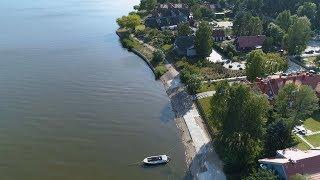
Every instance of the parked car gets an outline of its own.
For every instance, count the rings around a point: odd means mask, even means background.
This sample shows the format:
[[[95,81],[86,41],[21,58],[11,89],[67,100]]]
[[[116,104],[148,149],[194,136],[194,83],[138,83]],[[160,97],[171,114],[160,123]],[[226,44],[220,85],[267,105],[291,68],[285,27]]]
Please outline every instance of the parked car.
[[[298,133],[302,135],[306,135],[307,131],[306,130],[303,126],[296,126],[293,128],[293,132],[296,133]]]
[[[311,51],[305,51],[305,54],[313,54],[314,52],[314,50],[309,50]]]

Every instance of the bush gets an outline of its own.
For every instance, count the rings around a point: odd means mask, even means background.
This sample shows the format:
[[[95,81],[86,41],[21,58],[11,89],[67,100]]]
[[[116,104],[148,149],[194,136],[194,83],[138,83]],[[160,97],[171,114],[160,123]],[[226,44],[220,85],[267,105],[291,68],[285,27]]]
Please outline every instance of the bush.
[[[138,42],[137,42],[131,38],[124,38],[122,41],[122,45],[126,48],[128,48],[130,50],[138,46]]]
[[[166,44],[161,47],[162,51],[166,54],[170,53],[173,47],[174,46],[170,44]]]
[[[164,51],[158,50],[156,50],[153,54],[152,63],[154,64],[158,64],[164,62],[165,58],[165,56],[163,52]]]
[[[156,79],[159,79],[163,74],[167,72],[167,70],[165,66],[164,65],[160,65],[155,68],[155,73]]]

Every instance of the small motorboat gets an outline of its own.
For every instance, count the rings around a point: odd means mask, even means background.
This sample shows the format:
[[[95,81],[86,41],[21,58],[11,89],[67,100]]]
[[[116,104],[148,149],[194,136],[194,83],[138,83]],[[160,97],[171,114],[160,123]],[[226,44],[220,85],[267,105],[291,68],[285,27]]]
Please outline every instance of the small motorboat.
[[[155,156],[151,156],[144,159],[143,162],[146,165],[155,165],[168,163],[170,161],[170,157],[166,155],[159,155]]]

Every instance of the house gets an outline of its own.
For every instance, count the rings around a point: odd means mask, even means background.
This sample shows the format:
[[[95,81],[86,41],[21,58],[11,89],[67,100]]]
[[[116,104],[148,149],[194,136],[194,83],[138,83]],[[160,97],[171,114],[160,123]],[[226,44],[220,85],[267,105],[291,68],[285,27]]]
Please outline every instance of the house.
[[[319,97],[320,95],[320,76],[319,74],[307,73],[299,73],[295,74],[291,74],[286,76],[282,75],[274,75],[264,79],[257,78],[256,83],[257,86],[259,90],[263,93],[267,95],[270,100],[274,99],[281,87],[282,87],[286,84],[290,83],[294,83],[296,85],[307,85],[311,87],[316,92]]]
[[[189,21],[190,17],[190,12],[187,6],[183,4],[177,4],[167,3],[165,4],[161,4],[146,18],[145,23],[146,26],[152,28],[163,29],[167,29],[167,28],[171,29],[176,28],[178,24]]]
[[[254,49],[261,48],[263,44],[266,39],[266,36],[262,35],[259,35],[255,36],[241,36],[236,39],[236,46],[239,51],[249,51]]]
[[[291,177],[297,174],[308,175],[308,179],[313,180],[320,180],[320,150],[313,150],[303,151],[296,149],[285,149],[283,150],[278,150],[276,157],[272,158],[267,158],[258,160],[262,168],[270,169],[275,171],[281,179],[287,179],[285,180],[291,179]]]
[[[176,52],[179,56],[185,56],[189,57],[196,56],[195,43],[195,37],[193,36],[178,36],[175,41],[174,46],[174,48]]]
[[[213,37],[214,41],[222,41],[226,39],[225,31],[222,29],[217,29],[213,30]]]

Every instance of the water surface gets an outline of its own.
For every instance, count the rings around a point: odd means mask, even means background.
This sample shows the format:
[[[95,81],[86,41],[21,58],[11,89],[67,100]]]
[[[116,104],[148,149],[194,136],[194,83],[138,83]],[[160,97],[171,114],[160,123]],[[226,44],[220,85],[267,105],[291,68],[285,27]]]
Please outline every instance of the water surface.
[[[167,97],[161,83],[155,81],[151,71],[142,60],[122,48],[114,32],[116,28],[115,19],[120,16],[129,12],[137,1],[127,0],[61,0],[57,1],[47,0],[0,0],[0,158],[0,180],[7,180],[68,180],[72,179],[81,180],[104,179],[181,179],[184,175],[184,151],[179,139],[178,131],[173,120],[173,114]],[[146,168],[138,166],[128,166],[128,164],[136,162],[148,155],[163,153],[176,146],[170,154],[174,159],[169,165],[155,168]]]

